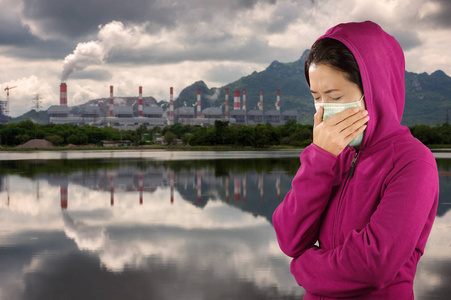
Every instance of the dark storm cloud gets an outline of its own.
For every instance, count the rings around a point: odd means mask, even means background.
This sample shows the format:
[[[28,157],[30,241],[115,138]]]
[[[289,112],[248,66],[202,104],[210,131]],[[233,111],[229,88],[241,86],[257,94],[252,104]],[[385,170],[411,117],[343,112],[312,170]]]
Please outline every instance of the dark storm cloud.
[[[254,6],[256,3],[261,2],[266,2],[272,4],[276,4],[277,2],[277,0],[269,0],[265,1],[253,0],[239,0],[238,3],[242,5],[244,7],[250,8]]]
[[[206,61],[210,60],[227,61],[242,61],[258,63],[268,63],[268,57],[298,56],[297,49],[291,49],[277,48],[269,46],[267,42],[257,37],[250,37],[246,42],[240,45],[236,45],[232,40],[228,42],[218,43],[195,43],[191,46],[181,51],[176,50],[172,51],[170,47],[158,48],[138,50],[119,50],[113,51],[107,59],[107,63],[129,63],[142,64],[161,65],[171,63],[178,63],[186,61]]]
[[[270,33],[283,33],[287,28],[291,24],[295,23],[298,19],[303,18],[309,18],[305,14],[310,12],[310,6],[301,2],[290,2],[288,3],[284,3],[284,5],[279,5],[272,14],[270,18],[270,21],[267,25],[267,31]]]
[[[422,43],[419,37],[417,32],[411,31],[392,31],[391,33],[399,43],[404,51],[407,51],[422,45]]]
[[[126,23],[135,23],[150,22],[149,29],[172,28],[178,24],[188,22],[211,21],[218,15],[242,9],[251,9],[259,0],[238,0],[227,2],[220,0],[208,1],[208,2],[196,0],[174,2],[170,1],[142,0],[131,0],[127,1],[119,0],[80,0],[76,1],[66,0],[24,0],[23,13],[26,18],[37,23],[40,28],[46,32],[65,36],[69,38],[80,37],[97,32],[98,25],[108,23],[114,20]],[[274,4],[276,0],[267,0],[262,2]],[[233,18],[233,14],[228,17]]]
[[[0,45],[26,45],[34,42],[38,39],[32,35],[26,27],[22,25],[18,19],[10,20],[5,19],[0,16]]]
[[[3,33],[0,29],[0,42],[18,45],[22,43],[28,47],[6,54],[14,56],[37,58],[44,57],[62,58],[73,51],[78,43],[85,42],[95,39],[99,29],[99,25],[104,25],[114,21],[122,22],[126,26],[134,24],[146,24],[145,31],[150,34],[159,33],[163,28],[171,32],[185,32],[178,42],[186,44],[200,44],[211,50],[192,53],[178,57],[169,57],[166,53],[159,63],[191,59],[197,60],[196,56],[201,58],[204,52],[208,52],[210,56],[216,56],[211,54],[219,41],[226,43],[236,38],[228,32],[237,14],[245,10],[251,10],[259,3],[264,3],[270,5],[276,4],[277,0],[234,0],[225,2],[221,0],[204,1],[198,0],[179,1],[133,0],[128,1],[116,0],[81,0],[77,1],[65,0],[23,0],[22,15],[36,36],[30,35],[30,30],[17,21],[15,25],[16,31],[21,31],[20,36],[13,32]],[[282,32],[292,20],[292,17],[279,16],[272,26],[270,20],[263,24],[252,24],[249,26],[257,26],[259,31]],[[206,24],[206,30],[196,35],[198,22]],[[220,35],[209,35],[210,28],[223,33]],[[259,44],[254,51],[258,55],[262,48]],[[59,46],[54,43],[57,39],[62,42]],[[222,57],[222,43],[218,56]],[[116,61],[120,60],[120,56],[116,56]],[[137,57],[136,61],[141,61],[141,57]],[[134,58],[125,58],[127,62]],[[48,40],[49,46],[45,47]]]
[[[10,1],[5,1],[3,4],[4,11],[0,11],[0,46],[6,46],[0,52],[2,54],[13,57],[19,57],[30,60],[52,58],[61,58],[67,55],[68,51],[71,51],[76,44],[74,41],[70,41],[50,39],[44,40],[32,34],[29,27],[21,22],[21,19],[19,15],[10,12],[15,12],[19,11],[18,7],[18,3]]]
[[[6,50],[0,51],[0,53],[12,57],[18,57],[26,60],[47,59],[60,59],[64,58],[67,54],[73,51],[75,44],[70,42],[53,40],[46,40],[46,41],[31,37],[29,41],[23,41],[22,43],[14,45],[14,48],[7,48]]]
[[[163,27],[168,26],[173,23],[173,19],[172,15],[167,8],[156,6],[155,1],[139,0],[131,0],[127,1],[117,0],[80,0],[76,1],[66,0],[24,0],[23,13],[26,18],[37,23],[41,30],[48,33],[71,38],[75,38],[97,33],[99,25],[108,23],[114,20],[137,23],[148,21],[159,24]]]
[[[433,14],[429,15],[426,17],[426,21],[427,21],[435,26],[443,28],[451,28],[451,1],[449,0],[432,0],[431,2],[438,5],[439,9]]]

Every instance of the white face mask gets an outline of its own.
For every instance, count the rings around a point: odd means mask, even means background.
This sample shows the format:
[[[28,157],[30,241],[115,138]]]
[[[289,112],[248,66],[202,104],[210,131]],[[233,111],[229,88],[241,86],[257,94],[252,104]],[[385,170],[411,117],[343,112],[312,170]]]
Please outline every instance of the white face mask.
[[[359,101],[348,103],[315,103],[316,112],[321,106],[322,106],[324,110],[323,113],[323,120],[325,120],[330,117],[345,110],[349,108],[356,107],[357,107],[362,110],[361,104],[361,100],[362,100],[364,96],[363,94]],[[364,134],[363,132],[360,134],[348,144],[349,147],[353,147],[358,146],[362,143]]]

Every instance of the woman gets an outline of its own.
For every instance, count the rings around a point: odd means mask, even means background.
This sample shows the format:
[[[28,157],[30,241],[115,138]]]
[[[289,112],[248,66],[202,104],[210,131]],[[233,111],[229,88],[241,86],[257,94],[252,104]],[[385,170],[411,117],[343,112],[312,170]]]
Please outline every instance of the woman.
[[[292,183],[292,188],[272,216],[279,244],[283,252],[292,258],[291,271],[297,281],[306,291],[305,299],[331,299],[340,298],[363,299],[414,299],[413,282],[417,264],[423,252],[435,217],[438,201],[438,173],[434,157],[428,149],[410,134],[409,129],[400,125],[405,101],[404,76],[405,69],[403,52],[396,40],[385,32],[374,22],[338,24],[315,42],[305,63],[305,74],[317,108],[314,118],[313,143],[304,150],[300,157],[301,165]]]

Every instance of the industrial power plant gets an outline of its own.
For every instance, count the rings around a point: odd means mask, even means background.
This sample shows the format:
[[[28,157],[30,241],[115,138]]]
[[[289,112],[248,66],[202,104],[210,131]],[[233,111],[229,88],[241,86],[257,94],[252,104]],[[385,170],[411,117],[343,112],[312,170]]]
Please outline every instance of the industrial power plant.
[[[263,111],[263,91],[261,88],[259,102],[257,110],[246,110],[246,89],[242,89],[242,98],[240,90],[234,90],[233,110],[229,111],[229,92],[227,87],[225,90],[225,103],[223,107],[209,107],[202,110],[201,105],[201,92],[199,87],[197,90],[197,105],[191,107],[185,106],[174,109],[173,87],[170,87],[169,96],[170,94],[169,107],[165,109],[157,105],[143,106],[142,86],[139,86],[138,113],[134,112],[133,106],[129,105],[123,106],[115,102],[114,91],[114,87],[110,85],[110,91],[108,107],[108,114],[102,114],[99,105],[89,105],[83,107],[75,113],[68,108],[67,89],[67,83],[60,83],[60,104],[51,106],[47,111],[49,115],[49,122],[55,124],[62,124],[69,123],[79,125],[108,126],[131,129],[137,128],[141,125],[148,127],[171,125],[178,123],[185,125],[196,125],[205,126],[214,125],[215,120],[227,121],[231,124],[235,124],[252,125],[270,123],[274,126],[282,125],[288,120],[292,119],[297,121],[297,113],[294,109],[281,112],[280,107],[280,89],[277,90],[277,98],[275,104],[276,110]]]

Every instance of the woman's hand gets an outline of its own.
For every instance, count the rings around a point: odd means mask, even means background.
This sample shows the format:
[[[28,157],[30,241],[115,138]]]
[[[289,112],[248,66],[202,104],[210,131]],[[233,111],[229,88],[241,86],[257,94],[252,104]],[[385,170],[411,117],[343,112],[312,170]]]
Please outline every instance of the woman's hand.
[[[367,110],[360,111],[358,107],[350,108],[331,117],[323,121],[323,107],[320,107],[314,116],[313,143],[336,156],[338,156],[350,142],[365,130],[367,126],[366,124],[369,119],[368,112]]]

